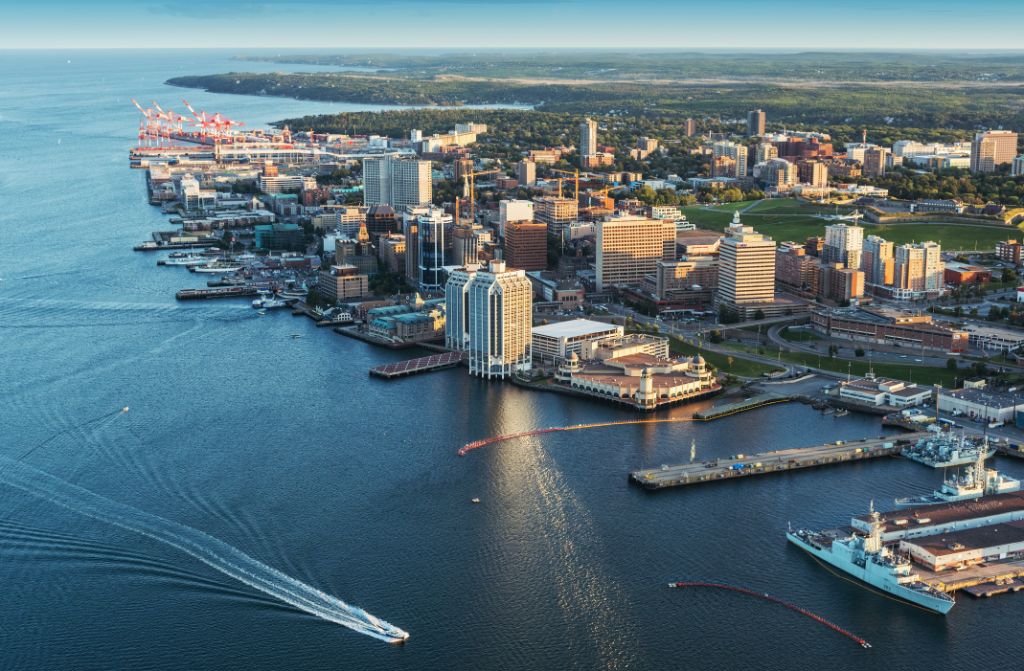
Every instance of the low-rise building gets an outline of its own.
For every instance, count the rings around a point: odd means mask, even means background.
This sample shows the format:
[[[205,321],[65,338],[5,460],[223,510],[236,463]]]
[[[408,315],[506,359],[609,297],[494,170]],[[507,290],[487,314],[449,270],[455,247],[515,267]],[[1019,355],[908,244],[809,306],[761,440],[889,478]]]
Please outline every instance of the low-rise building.
[[[1024,555],[1024,522],[1007,522],[1001,524],[981,527],[905,540],[901,540],[899,544],[900,551],[909,554],[911,558],[932,571],[939,571],[962,568],[988,561],[1006,560]]]
[[[938,409],[943,412],[948,412],[987,422],[1014,422],[1016,412],[1024,408],[1024,396],[1001,392],[990,391],[984,388],[967,388],[954,390],[939,388],[938,393]]]
[[[975,323],[968,323],[963,327],[969,338],[970,345],[986,351],[1009,352],[1024,345],[1024,331],[1001,327]]]
[[[572,320],[534,327],[532,331],[532,350],[534,358],[542,361],[555,362],[563,360],[573,353],[580,357],[591,352],[590,344],[606,339],[624,336],[624,327],[613,324],[583,319]]]
[[[839,383],[839,395],[840,399],[877,407],[886,406],[897,408],[903,408],[921,405],[931,398],[932,390],[899,380],[888,378],[878,378],[872,375],[862,378]]]
[[[831,338],[840,338],[854,341],[886,345],[896,345],[919,349],[946,352],[964,352],[968,346],[968,335],[966,331],[958,330],[934,323],[930,315],[919,315],[878,308],[859,307],[830,310],[811,310],[811,324],[814,331]]]
[[[445,313],[438,307],[423,311],[376,317],[368,323],[367,330],[371,335],[397,343],[429,342],[443,340],[445,336]]]
[[[986,284],[992,280],[992,273],[990,269],[980,266],[951,261],[945,262],[944,277],[945,283],[952,285],[981,284]]]

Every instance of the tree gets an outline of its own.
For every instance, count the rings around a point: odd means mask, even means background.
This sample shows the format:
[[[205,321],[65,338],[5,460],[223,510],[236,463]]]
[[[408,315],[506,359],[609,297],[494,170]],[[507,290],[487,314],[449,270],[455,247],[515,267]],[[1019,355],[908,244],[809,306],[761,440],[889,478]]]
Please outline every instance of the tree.
[[[754,319],[757,320],[761,320],[765,318],[765,314],[762,309],[759,309],[755,311],[754,315]]]
[[[739,315],[736,311],[723,305],[720,309],[719,314],[719,322],[723,324],[734,324],[740,322]]]
[[[709,342],[716,344],[720,343],[724,341],[721,331],[717,330],[712,330],[709,335]]]
[[[946,364],[946,368],[949,370],[956,370],[958,367],[957,361],[952,358],[948,358]]]
[[[855,351],[855,356],[857,357],[861,357],[865,356],[865,350],[862,348],[858,347]]]

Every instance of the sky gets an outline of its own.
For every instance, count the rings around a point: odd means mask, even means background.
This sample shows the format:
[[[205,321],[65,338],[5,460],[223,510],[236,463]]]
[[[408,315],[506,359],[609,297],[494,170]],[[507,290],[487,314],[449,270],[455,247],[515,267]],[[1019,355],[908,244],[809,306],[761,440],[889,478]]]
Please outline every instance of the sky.
[[[744,0],[417,0],[279,0],[275,2],[149,0],[0,0],[0,49],[47,48],[280,48],[296,49],[509,47],[580,48],[666,47],[683,49],[734,48],[839,49],[1022,49],[1024,0],[854,0],[850,1]]]

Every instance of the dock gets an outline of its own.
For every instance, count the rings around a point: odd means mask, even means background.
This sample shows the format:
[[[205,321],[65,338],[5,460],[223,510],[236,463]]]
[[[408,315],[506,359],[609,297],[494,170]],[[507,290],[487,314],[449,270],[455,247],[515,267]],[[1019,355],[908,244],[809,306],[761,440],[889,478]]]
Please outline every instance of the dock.
[[[773,404],[787,402],[795,400],[791,397],[770,393],[763,393],[738,402],[712,407],[707,410],[694,413],[694,417],[699,420],[708,421]]]
[[[186,289],[180,290],[175,294],[176,300],[192,300],[222,298],[229,298],[255,296],[258,295],[258,289],[253,286],[231,286],[227,287],[202,289]]]
[[[736,455],[732,457],[679,465],[666,465],[656,469],[646,469],[634,471],[629,476],[632,482],[646,489],[652,490],[746,477],[898,455],[903,447],[914,442],[926,433],[919,433],[831,443],[809,447],[797,448],[747,455]]]
[[[467,353],[459,351],[453,351],[379,366],[370,369],[370,375],[390,379],[458,366],[467,358]]]

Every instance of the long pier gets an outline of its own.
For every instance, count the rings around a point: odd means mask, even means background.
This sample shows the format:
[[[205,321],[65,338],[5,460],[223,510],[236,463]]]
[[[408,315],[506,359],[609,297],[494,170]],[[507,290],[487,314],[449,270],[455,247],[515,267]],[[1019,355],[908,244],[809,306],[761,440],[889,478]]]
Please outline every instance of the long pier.
[[[183,289],[176,292],[175,296],[177,300],[191,300],[221,298],[229,298],[253,296],[258,295],[258,289],[253,286],[231,286],[205,289]]]
[[[467,352],[453,351],[379,366],[370,369],[369,373],[375,376],[390,379],[458,366],[467,358]]]
[[[926,435],[923,431],[917,434],[909,434],[851,441],[839,441],[822,445],[723,458],[700,462],[633,471],[629,476],[631,481],[647,489],[652,490],[739,478],[814,467],[897,455],[903,447]]]

